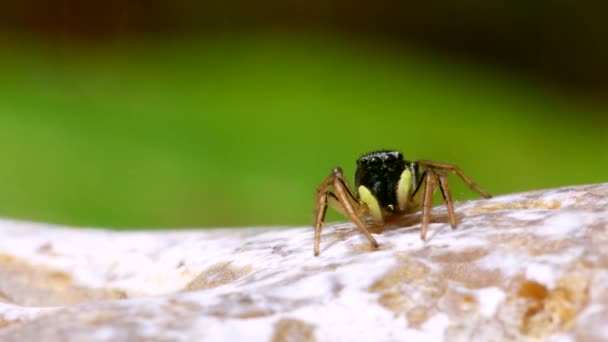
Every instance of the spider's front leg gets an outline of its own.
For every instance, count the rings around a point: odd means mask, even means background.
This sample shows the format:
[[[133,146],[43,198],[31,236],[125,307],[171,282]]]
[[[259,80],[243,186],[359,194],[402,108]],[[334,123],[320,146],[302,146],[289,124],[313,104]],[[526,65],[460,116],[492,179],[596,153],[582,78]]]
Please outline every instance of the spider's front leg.
[[[322,225],[326,214],[328,204],[354,222],[361,231],[365,234],[373,248],[377,248],[378,244],[358,215],[361,210],[361,205],[352,192],[349,187],[346,179],[341,168],[337,167],[332,170],[330,175],[325,179],[317,189],[314,219],[315,232],[314,245],[314,254],[316,257],[319,253],[319,249]],[[333,188],[334,192],[328,191],[329,187]]]

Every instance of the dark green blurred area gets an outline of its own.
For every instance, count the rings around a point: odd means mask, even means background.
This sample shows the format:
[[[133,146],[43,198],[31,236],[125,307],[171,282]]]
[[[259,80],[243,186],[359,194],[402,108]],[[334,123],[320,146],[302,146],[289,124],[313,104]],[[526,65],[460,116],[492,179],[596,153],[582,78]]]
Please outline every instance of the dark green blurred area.
[[[212,227],[267,225],[310,225],[315,189],[334,166],[342,166],[348,175],[354,174],[355,160],[363,153],[382,148],[400,149],[409,160],[426,159],[457,164],[475,181],[495,195],[533,189],[608,181],[608,88],[606,4],[598,2],[529,2],[489,3],[475,0],[464,2],[341,1],[243,2],[136,0],[76,1],[8,0],[0,14],[0,216],[73,225],[119,228]],[[454,176],[451,183],[457,201],[477,197]]]
[[[54,48],[5,40],[0,55],[0,156],[0,216],[76,225],[124,228],[248,226],[255,225],[301,225],[310,223],[315,189],[334,166],[340,165],[352,176],[355,160],[361,153],[380,148],[402,149],[408,159],[430,159],[458,164],[467,174],[494,194],[565,185],[607,181],[608,158],[607,108],[579,103],[519,76],[376,44],[356,44],[335,38],[252,35],[175,41],[123,41],[102,49],[67,44]],[[453,177],[454,196],[459,199],[476,197]]]

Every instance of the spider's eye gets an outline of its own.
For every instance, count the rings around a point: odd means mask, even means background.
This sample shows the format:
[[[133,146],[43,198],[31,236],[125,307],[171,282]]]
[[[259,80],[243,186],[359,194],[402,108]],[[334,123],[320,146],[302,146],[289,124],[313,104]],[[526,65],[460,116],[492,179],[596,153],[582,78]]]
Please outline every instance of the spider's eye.
[[[386,161],[390,163],[395,161],[396,157],[394,154],[388,154],[385,159]]]
[[[373,166],[378,166],[382,164],[382,160],[381,162],[380,158],[376,157],[372,157],[369,162],[370,165]]]

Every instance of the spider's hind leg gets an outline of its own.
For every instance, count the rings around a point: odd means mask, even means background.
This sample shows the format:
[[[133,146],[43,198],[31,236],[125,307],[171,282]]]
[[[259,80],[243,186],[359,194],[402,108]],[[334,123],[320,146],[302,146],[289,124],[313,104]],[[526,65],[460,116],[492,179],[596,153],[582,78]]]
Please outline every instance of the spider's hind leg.
[[[421,240],[426,240],[426,235],[428,228],[432,207],[434,194],[435,190],[436,180],[435,172],[431,169],[426,169],[424,177],[425,187],[423,196],[422,215]]]
[[[456,218],[452,199],[449,187],[449,183],[446,175],[440,172],[437,172],[436,175],[439,182],[439,187],[445,204],[447,208],[450,224],[453,229],[456,228]]]
[[[421,240],[425,240],[431,218],[432,207],[435,190],[438,183],[445,204],[447,208],[450,224],[454,229],[456,226],[456,218],[448,182],[446,175],[439,171],[430,168],[425,170],[422,179],[421,185],[424,185],[422,212]]]
[[[461,169],[456,165],[425,160],[420,160],[416,162],[424,168],[427,173],[424,179],[426,182],[423,205],[423,213],[421,238],[424,240],[426,236],[427,226],[430,219],[430,212],[432,204],[432,198],[436,183],[438,182],[444,202],[447,208],[450,224],[452,228],[456,228],[456,217],[447,177],[448,172],[453,173],[460,177],[463,182],[469,186],[469,188],[486,198],[492,197],[488,192],[477,185],[469,178],[465,175]]]
[[[469,186],[469,188],[483,196],[485,198],[491,198],[492,196],[485,190],[480,187],[476,184],[468,177],[464,173],[458,166],[451,164],[443,163],[427,160],[418,160],[418,165],[423,166],[428,169],[432,169],[445,171],[453,173],[460,177],[463,182]]]

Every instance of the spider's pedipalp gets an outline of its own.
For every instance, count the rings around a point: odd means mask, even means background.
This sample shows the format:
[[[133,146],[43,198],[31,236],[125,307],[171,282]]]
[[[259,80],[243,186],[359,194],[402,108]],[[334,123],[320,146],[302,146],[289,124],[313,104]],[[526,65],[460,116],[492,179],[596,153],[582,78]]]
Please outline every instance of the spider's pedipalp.
[[[361,201],[367,206],[369,213],[377,224],[382,225],[384,224],[383,213],[378,201],[373,195],[367,187],[361,185],[358,189],[358,193]]]

